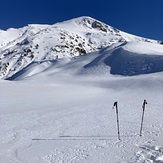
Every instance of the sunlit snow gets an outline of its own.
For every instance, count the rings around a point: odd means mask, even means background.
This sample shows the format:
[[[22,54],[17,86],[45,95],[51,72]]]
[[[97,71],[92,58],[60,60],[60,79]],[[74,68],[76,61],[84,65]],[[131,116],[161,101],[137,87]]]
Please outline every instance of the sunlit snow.
[[[6,36],[7,31],[0,31],[0,37],[1,46],[0,51],[1,59],[0,100],[0,162],[5,163],[102,163],[135,162],[143,163],[147,162],[160,163],[163,161],[163,94],[163,46],[157,41],[134,36],[117,30],[102,23],[102,25],[91,25],[97,20],[87,17],[79,18],[52,25],[32,25],[19,29],[10,29]],[[76,41],[70,37],[78,38],[78,44],[84,39],[85,45],[82,46],[87,54],[80,54],[72,48],[68,47],[63,50],[60,45],[71,45],[71,40],[73,48],[77,46]],[[117,129],[116,111],[112,108],[115,101],[118,101],[120,132],[121,140],[118,140]],[[142,136],[139,137],[142,112],[142,105],[145,98],[148,103],[145,109],[143,129]],[[31,52],[26,56],[23,55],[29,47],[35,56],[31,58]],[[54,52],[51,48],[54,48],[60,52]],[[4,63],[9,63],[5,70]],[[26,28],[27,30],[25,34],[21,35]],[[64,34],[65,39],[60,39]],[[4,40],[4,36],[10,37]]]

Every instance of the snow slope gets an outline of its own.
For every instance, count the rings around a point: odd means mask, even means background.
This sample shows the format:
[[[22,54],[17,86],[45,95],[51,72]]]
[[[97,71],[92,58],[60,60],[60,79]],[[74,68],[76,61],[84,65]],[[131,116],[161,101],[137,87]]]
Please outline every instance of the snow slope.
[[[162,45],[157,41],[131,35],[123,32],[92,18],[88,17],[80,17],[67,21],[59,23],[52,25],[37,25],[32,24],[22,28],[18,29],[10,29],[6,31],[0,31],[0,44],[1,42],[0,51],[0,78],[5,79],[11,77],[17,73],[18,73],[31,64],[36,63],[54,61],[64,58],[65,59],[71,59],[77,56],[80,56],[92,52],[96,52],[110,46],[114,44],[123,44],[126,42],[136,42],[142,44],[147,44],[143,47],[157,46],[162,52]],[[139,53],[142,53],[142,47]]]
[[[13,42],[3,46],[1,49],[2,58],[0,62],[5,63],[10,62],[0,80],[0,142],[0,162],[7,163],[96,163],[120,163],[124,162],[129,163],[133,162],[144,163],[148,162],[155,163],[163,163],[163,121],[162,117],[163,113],[163,65],[163,46],[156,41],[130,35],[123,32],[119,31],[119,36],[115,35],[113,28],[109,26],[94,24],[95,20],[91,18],[82,17],[51,26],[47,25],[31,25],[25,28],[30,28],[36,34],[31,34],[29,29],[24,36],[18,38],[23,42],[18,44]],[[57,58],[48,52],[52,45],[54,47],[62,42],[63,44],[71,42],[69,38],[71,29],[73,29],[73,37],[75,32],[80,35],[81,39],[85,38],[85,43],[89,40],[94,41],[92,50],[86,43],[83,47],[87,54],[77,52],[72,48],[56,53]],[[117,128],[116,113],[112,106],[115,101],[118,101],[120,129],[120,134],[121,140],[118,140],[117,133]],[[145,98],[149,104],[146,105],[142,137],[139,136],[142,112],[142,105]],[[27,52],[26,61],[22,58],[22,52],[29,47],[33,52],[34,58],[30,59],[31,51]],[[20,64],[13,73],[10,69],[17,65],[13,58],[18,59]],[[66,41],[56,40],[62,35],[61,28],[65,33]],[[51,42],[49,37],[52,33],[56,35]],[[13,52],[8,54],[6,51],[12,48]],[[73,56],[69,55],[71,50],[73,50]],[[72,45],[76,47],[75,40]],[[114,34],[110,33],[112,29]],[[102,46],[105,40],[106,44]],[[91,35],[87,35],[88,31]]]
[[[75,75],[68,74],[68,69],[64,74],[52,75],[53,73],[51,69],[49,73],[45,72],[28,79],[20,81],[0,81],[1,97],[1,102],[0,117],[1,121],[0,126],[0,136],[1,140],[0,157],[1,162],[36,163],[42,163],[50,162],[54,163],[65,162],[85,163],[108,162],[114,163],[121,162],[162,162],[163,150],[163,123],[162,116],[163,112],[162,108],[163,102],[162,98],[163,94],[161,90],[163,89],[163,74],[161,73],[131,77],[109,76],[98,76],[96,73],[96,77],[89,76]],[[117,137],[116,114],[112,107],[115,101],[118,101],[120,124],[120,132],[121,140],[119,141]],[[142,103],[145,98],[148,102],[145,112],[143,131],[143,137],[139,136],[142,108]]]
[[[71,59],[66,58],[64,59],[51,60],[38,62],[37,61],[33,62],[20,71],[16,73],[11,77],[6,79],[11,80],[18,80],[41,73],[47,71],[48,74],[51,73],[51,75],[61,74],[66,71],[68,71],[68,73],[81,75],[104,75],[108,76],[111,74],[115,75],[130,76],[145,74],[155,73],[163,71],[163,52],[163,46],[158,44],[152,44],[151,42],[149,47],[149,43],[131,42],[124,42],[122,43],[115,43],[99,51],[87,54]]]

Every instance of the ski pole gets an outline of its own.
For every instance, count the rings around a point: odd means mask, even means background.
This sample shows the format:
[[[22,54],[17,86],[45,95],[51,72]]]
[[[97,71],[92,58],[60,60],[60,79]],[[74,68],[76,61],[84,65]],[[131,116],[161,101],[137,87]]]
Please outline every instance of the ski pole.
[[[142,108],[143,108],[142,118],[141,122],[140,135],[141,137],[142,135],[143,123],[144,118],[145,106],[147,103],[147,102],[148,101],[144,100]]]
[[[118,134],[118,138],[120,141],[120,136],[119,123],[118,110],[118,102],[114,102],[113,108],[116,107],[116,111],[117,119],[117,124]]]

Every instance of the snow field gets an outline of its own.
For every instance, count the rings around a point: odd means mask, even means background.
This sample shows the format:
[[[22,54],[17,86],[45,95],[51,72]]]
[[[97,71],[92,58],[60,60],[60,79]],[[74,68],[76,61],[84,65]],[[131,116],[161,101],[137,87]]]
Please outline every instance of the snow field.
[[[99,79],[95,78],[68,78],[64,79],[53,77],[41,76],[42,80],[37,77],[22,81],[13,82],[1,81],[0,85],[3,95],[1,93],[1,114],[0,119],[1,141],[0,160],[3,162],[31,162],[35,163],[50,162],[80,162],[84,163],[91,162],[150,162],[162,161],[162,141],[163,132],[162,129],[162,94],[161,90],[163,85],[155,79],[162,78],[160,73],[153,75],[153,81],[145,82],[152,76],[144,77],[135,77],[130,80],[130,78],[118,77],[110,77],[110,79],[103,78]],[[114,101],[118,101],[120,125],[121,142],[117,137],[116,114],[112,108]],[[139,136],[140,125],[142,110],[142,104],[145,97],[148,102],[145,112],[143,131],[143,137]],[[142,87],[145,83],[147,87]]]

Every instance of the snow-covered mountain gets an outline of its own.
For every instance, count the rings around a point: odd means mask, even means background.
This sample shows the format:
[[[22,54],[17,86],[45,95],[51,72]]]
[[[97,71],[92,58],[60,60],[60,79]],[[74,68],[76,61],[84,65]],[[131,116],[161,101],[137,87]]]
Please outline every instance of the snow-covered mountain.
[[[52,25],[29,25],[25,27],[18,29],[9,29],[6,31],[0,31],[0,78],[6,79],[14,76],[18,76],[26,71],[29,67],[33,67],[29,75],[26,72],[26,76],[32,75],[36,72],[40,72],[50,67],[55,63],[64,59],[68,62],[75,58],[77,56],[79,56],[94,52],[98,53],[103,61],[106,65],[112,67],[111,73],[115,74],[126,75],[134,75],[144,73],[148,73],[162,71],[163,67],[160,61],[162,61],[163,47],[159,41],[144,38],[135,36],[121,31],[112,27],[92,18],[88,17],[81,17],[70,20]],[[150,57],[146,56],[145,57],[147,61],[142,61],[142,55],[136,55],[138,54],[151,55]],[[157,61],[159,64],[156,68]],[[82,65],[86,68],[89,66]],[[141,63],[137,63],[141,60]],[[160,55],[156,57],[155,55]]]
[[[0,87],[0,162],[5,163],[80,163],[119,163],[123,162],[146,163],[163,163],[163,98],[163,46],[161,42],[135,36],[125,33],[89,17],[81,17],[72,20],[52,25],[32,25],[19,29],[10,29],[6,31],[0,31],[0,68],[1,72]],[[118,103],[119,130],[120,140],[118,138],[116,112],[113,105],[116,100]],[[142,106],[145,98],[147,102],[144,112],[144,118],[142,130],[142,136],[140,136],[140,128],[143,110]],[[2,79],[19,80],[12,82]]]

